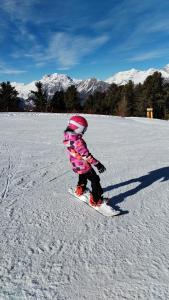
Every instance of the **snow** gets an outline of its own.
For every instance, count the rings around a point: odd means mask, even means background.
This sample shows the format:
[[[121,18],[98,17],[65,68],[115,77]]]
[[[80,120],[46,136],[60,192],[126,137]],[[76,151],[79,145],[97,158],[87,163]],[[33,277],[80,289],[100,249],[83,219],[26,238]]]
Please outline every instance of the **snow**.
[[[73,79],[69,76],[64,74],[60,74],[56,73],[45,75],[38,81],[41,81],[45,90],[47,91],[49,98],[53,96],[56,91],[60,91],[62,90],[66,91],[70,86],[74,85],[81,96],[82,100],[87,96],[97,91],[104,92],[110,87],[110,84],[114,83],[118,85],[125,85],[130,79],[135,83],[133,84],[143,83],[147,77],[157,71],[162,73],[163,78],[169,81],[169,63],[164,68],[160,69],[156,69],[152,68],[144,71],[133,69],[116,73],[112,76],[104,81],[93,78],[83,79],[85,80],[79,79]],[[38,80],[37,80],[30,83],[26,84],[14,82],[11,83],[16,89],[18,92],[20,97],[27,100],[31,91],[37,91],[35,84]]]
[[[136,84],[143,83],[148,76],[153,75],[154,72],[161,72],[162,76],[166,79],[168,80],[169,78],[169,65],[166,65],[164,68],[160,69],[151,68],[143,71],[134,69],[135,68],[125,71],[116,73],[105,81],[110,84],[114,83],[118,85],[122,85],[127,84],[128,81],[131,80]]]
[[[15,88],[18,92],[19,93],[18,96],[23,99],[28,99],[28,98],[31,93],[31,91],[36,91],[37,89],[35,85],[35,81],[32,82],[27,84],[22,83],[12,82],[11,85],[15,87]]]
[[[55,73],[54,74],[44,75],[40,80],[42,83],[44,88],[47,92],[49,96],[53,96],[56,91],[67,90],[67,88],[74,84],[73,80],[69,77],[67,75]],[[36,91],[37,90],[36,85],[35,85],[38,80],[36,81],[32,81],[31,83],[27,84],[13,82],[12,84],[16,89],[19,93],[19,97],[23,98],[24,99],[28,99],[31,89],[32,91]]]
[[[83,98],[89,94],[93,93],[97,90],[103,92],[107,90],[109,86],[109,84],[103,81],[95,79],[89,79],[83,80],[73,79],[68,76],[64,74],[53,73],[55,74],[51,74],[43,76],[40,80],[43,86],[44,90],[46,90],[49,97],[49,98],[53,96],[54,95],[56,91],[62,91],[60,90],[66,91],[70,86],[74,85],[77,89],[81,96]],[[33,81],[32,83],[26,84],[14,82],[11,83],[16,89],[18,92],[20,97],[24,99],[28,99],[29,96],[31,91],[36,91],[37,89],[35,83],[38,81]]]
[[[62,90],[66,91],[70,86],[74,85],[74,83],[72,79],[70,77],[63,74],[53,73],[55,74],[46,75],[43,77],[41,81],[45,90],[46,90],[49,96],[53,96],[56,91],[60,91]]]
[[[151,120],[143,118],[126,118],[90,115],[85,116],[89,123],[89,128],[85,135],[85,139],[92,154],[107,167],[107,171],[100,175],[105,192],[111,199],[109,204],[125,213],[120,216],[111,218],[106,218],[88,206],[76,201],[68,192],[68,188],[76,185],[77,177],[71,170],[62,141],[64,130],[70,115],[62,114],[0,113],[0,153],[1,157],[0,166],[0,299],[5,300],[75,300],[110,300],[133,299],[165,300],[169,299],[169,217],[169,166],[168,161],[169,139],[169,122],[160,120]]]

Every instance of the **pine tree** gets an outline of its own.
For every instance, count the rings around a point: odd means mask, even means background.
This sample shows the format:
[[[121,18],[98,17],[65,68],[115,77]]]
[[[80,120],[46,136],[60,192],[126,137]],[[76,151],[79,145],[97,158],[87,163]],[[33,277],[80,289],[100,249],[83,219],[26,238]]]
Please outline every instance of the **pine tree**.
[[[0,85],[0,111],[18,111],[19,109],[19,102],[18,93],[15,88],[16,87],[11,86],[10,82],[8,81],[6,82],[2,82]]]
[[[145,101],[145,106],[149,107],[153,107],[154,115],[155,118],[164,118],[165,112],[165,108],[164,85],[164,81],[161,74],[162,73],[156,72],[152,75],[148,76],[143,85]]]
[[[91,93],[91,95],[89,95],[84,104],[83,108],[83,112],[91,114],[95,112],[95,106],[94,97]]]
[[[134,114],[135,107],[134,96],[134,83],[130,80],[124,87],[124,94],[127,104],[127,115],[129,116],[133,116]]]
[[[64,92],[62,91],[56,91],[51,100],[50,99],[49,110],[52,112],[65,112],[66,108],[64,100]]]
[[[141,117],[145,117],[146,115],[146,109],[144,103],[143,86],[140,82],[139,84],[135,86],[134,91],[134,110],[133,112],[134,116]]]
[[[108,111],[107,102],[105,98],[105,93],[101,92],[95,92],[94,95],[95,109],[95,113],[100,114],[109,114]]]
[[[106,111],[104,111],[108,114],[112,114],[110,115],[116,114],[116,110],[117,106],[121,99],[121,87],[120,87],[113,83],[112,85],[111,83],[111,85],[106,93],[104,101],[106,107]]]
[[[164,82],[164,92],[165,106],[165,110],[164,117],[165,119],[169,119],[169,82]]]
[[[47,111],[47,107],[48,99],[47,93],[44,89],[43,91],[43,86],[41,82],[39,81],[40,82],[36,82],[37,91],[31,91],[31,95],[30,97],[34,102],[36,107],[36,111],[41,112],[45,112]]]
[[[120,101],[117,103],[116,108],[116,113],[118,116],[125,117],[128,115],[128,106],[126,96],[124,93]]]
[[[66,111],[69,112],[75,112],[81,110],[80,99],[76,88],[73,84],[72,86],[70,86],[67,90],[64,95],[64,100],[66,107]]]

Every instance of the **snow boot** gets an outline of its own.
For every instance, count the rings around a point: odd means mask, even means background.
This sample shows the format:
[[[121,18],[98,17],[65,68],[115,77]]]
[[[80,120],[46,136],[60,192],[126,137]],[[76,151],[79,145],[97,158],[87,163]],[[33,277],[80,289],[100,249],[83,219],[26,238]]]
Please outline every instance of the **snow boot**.
[[[102,205],[103,201],[103,199],[100,199],[96,202],[95,202],[92,194],[90,194],[89,202],[89,206],[90,205],[94,207],[100,207]]]
[[[80,184],[82,185],[77,185],[76,189],[75,190],[75,194],[78,196],[84,195],[82,194],[85,192],[86,186],[85,188],[84,184]]]

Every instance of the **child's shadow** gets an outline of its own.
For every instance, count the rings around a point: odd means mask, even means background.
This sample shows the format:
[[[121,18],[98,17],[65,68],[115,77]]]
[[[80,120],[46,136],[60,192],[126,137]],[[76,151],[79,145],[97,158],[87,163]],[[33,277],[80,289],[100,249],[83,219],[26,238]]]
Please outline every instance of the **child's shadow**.
[[[111,198],[110,197],[109,204],[113,209],[118,210],[121,214],[128,213],[128,211],[122,211],[118,205],[120,203],[124,201],[125,199],[126,198],[135,194],[149,186],[155,182],[161,179],[161,182],[169,180],[169,167],[165,167],[152,171],[145,175],[140,177],[128,180],[129,181],[122,182],[118,184],[112,185],[105,188],[104,187],[104,192],[107,192],[114,189],[131,184],[137,182],[140,184],[138,186],[134,188]]]

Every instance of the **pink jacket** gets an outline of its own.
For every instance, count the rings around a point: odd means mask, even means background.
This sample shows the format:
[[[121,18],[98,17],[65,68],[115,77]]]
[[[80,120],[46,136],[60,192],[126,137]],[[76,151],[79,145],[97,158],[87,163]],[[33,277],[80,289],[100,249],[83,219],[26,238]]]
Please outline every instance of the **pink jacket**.
[[[70,131],[66,131],[64,134],[64,140],[63,142],[65,146],[66,146],[68,151],[69,157],[72,167],[72,168],[75,173],[82,174],[86,173],[92,169],[91,165],[96,165],[98,162],[90,153],[85,142],[82,138],[82,135]]]

